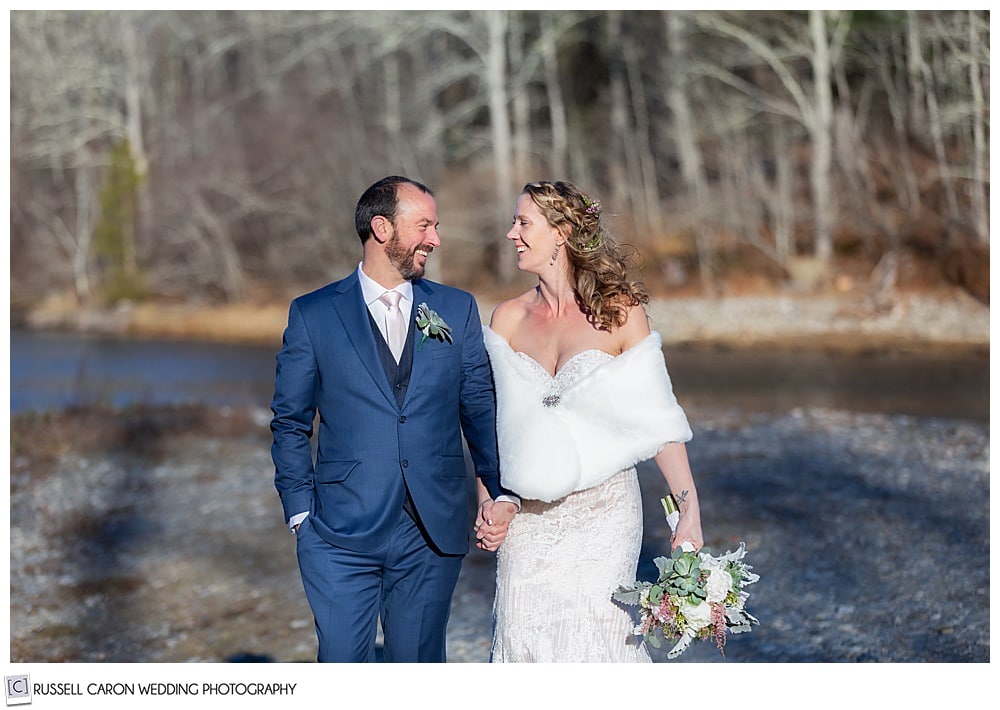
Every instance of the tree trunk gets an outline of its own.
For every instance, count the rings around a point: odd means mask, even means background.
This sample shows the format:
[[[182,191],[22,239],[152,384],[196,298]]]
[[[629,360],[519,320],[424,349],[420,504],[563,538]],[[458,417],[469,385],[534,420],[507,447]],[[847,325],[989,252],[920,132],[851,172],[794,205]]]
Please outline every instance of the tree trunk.
[[[828,261],[832,255],[832,229],[834,204],[831,180],[833,109],[831,82],[831,63],[824,10],[810,10],[810,27],[812,42],[812,60],[814,87],[814,105],[813,120],[809,122],[813,153],[810,168],[810,178],[813,197],[815,228],[814,254],[822,262]]]
[[[79,302],[85,305],[89,303],[91,296],[89,273],[88,269],[90,261],[90,248],[94,227],[94,209],[96,197],[96,181],[88,165],[80,165],[74,172],[74,177],[76,200],[76,214],[75,235],[72,252],[72,266],[76,296]]]
[[[775,164],[776,195],[774,221],[775,252],[778,260],[782,265],[787,265],[795,254],[794,233],[794,222],[795,218],[793,189],[794,175],[793,162],[780,120],[776,118],[772,122],[772,142]]]
[[[512,161],[512,143],[506,91],[506,60],[505,39],[507,20],[505,11],[494,10],[486,12],[488,27],[488,53],[486,59],[486,76],[489,95],[489,110],[495,178],[496,198],[495,213],[499,224],[505,224],[514,206],[511,169]],[[516,272],[516,263],[510,259],[500,259],[498,267],[498,276],[501,283],[507,284],[513,280]]]
[[[977,235],[980,243],[989,244],[989,211],[986,193],[989,176],[989,157],[984,125],[987,119],[987,108],[985,104],[980,69],[979,56],[981,52],[977,11],[968,10],[970,59],[969,69],[973,103],[972,119],[973,147],[973,174],[971,182],[973,217]]]
[[[531,164],[530,95],[526,87],[516,87],[512,99],[514,175],[519,182],[526,182],[533,171]],[[525,62],[524,41],[525,30],[522,11],[513,11],[510,16],[510,64],[515,67],[520,66]]]
[[[549,109],[551,137],[552,145],[550,159],[550,171],[558,180],[566,175],[567,166],[568,136],[566,108],[559,79],[559,67],[555,40],[543,42],[542,47],[543,68]],[[541,13],[542,35],[551,35],[554,23],[550,13]]]
[[[125,275],[131,278],[138,274],[138,242],[143,239],[149,229],[150,197],[148,186],[148,163],[143,132],[142,101],[142,88],[145,83],[144,58],[134,13],[124,12],[119,15],[121,22],[125,80],[124,85],[125,123],[127,137],[138,180],[135,197],[135,219],[124,224],[123,263]]]
[[[638,169],[641,180],[645,222],[653,237],[657,237],[662,234],[663,226],[658,187],[657,174],[650,132],[650,119],[644,84],[640,72],[640,62],[633,45],[626,43],[623,49],[626,69],[628,75],[633,114],[635,121],[634,142],[636,146]]]
[[[704,162],[693,120],[689,97],[686,88],[689,76],[687,37],[687,17],[683,11],[663,11],[667,34],[667,66],[662,74],[667,77],[667,103],[673,116],[674,145],[678,155],[687,202],[693,215],[692,226],[695,237],[701,283],[706,292],[714,292],[714,267],[712,261],[714,250],[712,231],[707,223],[707,213],[708,187],[704,172]]]
[[[919,189],[916,175],[910,153],[910,147],[907,137],[905,103],[900,90],[890,73],[890,66],[895,64],[894,57],[888,54],[884,46],[880,46],[876,58],[877,69],[881,78],[893,127],[899,169],[892,172],[894,179],[903,181],[903,189],[897,191],[905,211],[917,210],[920,200]]]
[[[610,143],[607,148],[607,180],[612,203],[621,206],[629,211],[629,215],[633,221],[636,215],[629,188],[628,147],[628,118],[626,110],[627,102],[624,69],[621,48],[623,42],[620,11],[610,11],[607,17],[607,48],[609,53]]]
[[[921,135],[926,125],[926,89],[924,81],[925,74],[922,69],[922,42],[919,24],[921,16],[915,11],[909,9],[906,13],[907,19],[907,68],[910,84],[909,96],[910,100],[910,129],[916,135]]]
[[[937,98],[937,88],[935,84],[934,75],[922,52],[922,48],[918,46],[918,56],[916,60],[923,79],[926,90],[927,114],[936,159],[942,185],[944,189],[948,208],[947,230],[950,241],[956,236],[955,226],[960,220],[957,198],[954,188],[950,163],[945,145],[943,120]]]
[[[400,74],[400,59],[397,53],[390,52],[385,55],[384,87],[385,105],[383,114],[389,141],[405,175],[418,175],[418,169],[409,143],[406,139],[403,132],[402,89]]]
[[[216,246],[215,252],[220,262],[221,270],[219,284],[229,302],[239,302],[242,294],[245,276],[238,248],[231,237],[227,225],[214,213],[201,196],[197,196],[194,200],[194,208],[198,221]]]

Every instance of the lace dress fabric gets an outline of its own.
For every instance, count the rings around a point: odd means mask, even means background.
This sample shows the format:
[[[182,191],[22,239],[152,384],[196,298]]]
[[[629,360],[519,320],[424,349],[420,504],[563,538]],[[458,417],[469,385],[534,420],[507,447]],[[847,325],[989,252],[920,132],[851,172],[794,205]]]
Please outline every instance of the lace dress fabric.
[[[630,468],[591,488],[578,491],[552,503],[525,499],[497,553],[497,571],[492,662],[650,662],[649,654],[633,635],[634,621],[629,609],[614,602],[610,595],[621,584],[633,584],[642,540],[642,513],[640,491],[635,468]],[[613,356],[600,350],[587,350],[571,358],[553,378],[544,368],[525,354],[518,355],[534,365],[540,376],[551,380],[551,406],[558,406],[558,392]]]

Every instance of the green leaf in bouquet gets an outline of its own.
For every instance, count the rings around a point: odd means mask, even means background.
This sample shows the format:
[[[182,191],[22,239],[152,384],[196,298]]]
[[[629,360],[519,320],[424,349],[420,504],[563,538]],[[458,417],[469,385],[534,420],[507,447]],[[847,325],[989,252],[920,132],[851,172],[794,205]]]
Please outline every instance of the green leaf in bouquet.
[[[652,605],[658,605],[662,600],[664,595],[664,591],[659,585],[654,585],[650,590],[649,596],[649,600]]]
[[[612,595],[614,599],[628,605],[637,605],[640,603],[641,595],[641,589],[625,587],[619,587]]]
[[[686,576],[690,573],[691,567],[690,561],[685,557],[681,557],[673,561],[673,571],[680,575]]]
[[[659,572],[659,579],[663,581],[673,568],[673,564],[671,558],[661,557],[656,557],[654,562]]]
[[[646,637],[651,646],[657,649],[661,648],[661,644],[658,638],[655,634],[651,634]]]

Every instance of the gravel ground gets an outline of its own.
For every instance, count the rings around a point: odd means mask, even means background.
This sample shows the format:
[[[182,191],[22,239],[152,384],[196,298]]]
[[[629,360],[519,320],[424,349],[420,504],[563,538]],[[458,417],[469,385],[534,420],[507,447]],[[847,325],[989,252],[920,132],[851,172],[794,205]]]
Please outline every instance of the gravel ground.
[[[314,660],[315,638],[295,564],[294,539],[284,528],[272,484],[267,411],[183,409],[94,411],[19,417],[12,420],[10,533],[11,605],[10,658],[13,663],[71,661],[211,662],[261,660],[289,662]],[[816,408],[765,415],[695,408],[688,412],[697,432],[688,449],[702,497],[706,542],[715,552],[733,548],[742,538],[761,581],[751,587],[748,607],[761,621],[760,628],[729,641],[724,659],[710,643],[695,645],[675,662],[989,662],[989,424],[985,422],[858,414]],[[458,663],[488,660],[494,557],[474,550],[463,567],[449,628],[449,661]],[[666,551],[666,529],[656,503],[665,488],[654,467],[640,467],[646,513],[646,537],[639,577],[653,577],[652,558]],[[653,657],[665,662],[665,648]]]

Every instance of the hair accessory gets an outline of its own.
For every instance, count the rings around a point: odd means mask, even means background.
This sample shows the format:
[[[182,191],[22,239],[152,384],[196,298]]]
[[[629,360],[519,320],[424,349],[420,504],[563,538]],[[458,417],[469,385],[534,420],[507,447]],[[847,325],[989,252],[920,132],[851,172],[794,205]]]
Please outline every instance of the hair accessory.
[[[584,195],[584,202],[586,206],[586,214],[597,216],[600,216],[601,210],[601,204],[600,200],[593,200],[588,196]]]
[[[581,252],[592,252],[598,249],[603,244],[603,240],[600,231],[597,231],[586,241],[581,244],[579,248]]]

